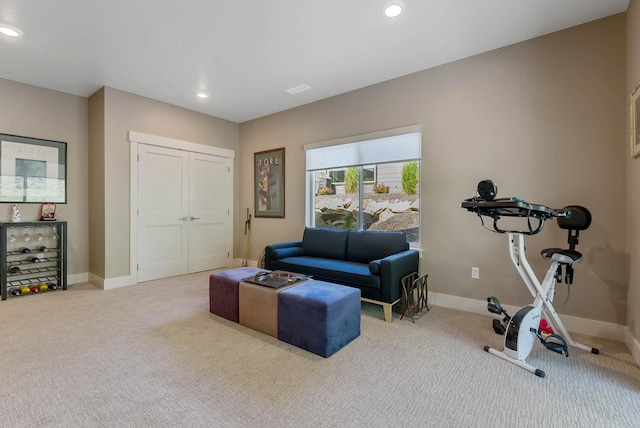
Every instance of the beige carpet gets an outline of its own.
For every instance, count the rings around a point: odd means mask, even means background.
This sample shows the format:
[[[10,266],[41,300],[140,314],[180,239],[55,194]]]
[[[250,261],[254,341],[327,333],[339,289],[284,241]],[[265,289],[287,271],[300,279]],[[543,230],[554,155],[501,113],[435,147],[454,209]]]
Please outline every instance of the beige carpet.
[[[528,361],[547,372],[544,380],[483,351],[484,344],[501,348],[501,338],[493,333],[490,317],[436,307],[413,323],[405,319],[385,324],[380,307],[363,303],[362,335],[328,360],[208,313],[208,273],[199,273],[102,292],[88,284],[73,285],[67,290],[9,299],[0,303],[1,337],[0,426],[13,427],[376,427],[402,426],[457,427],[640,427],[640,370],[623,343],[576,335],[576,339],[602,350],[598,356],[571,348],[569,358],[547,351],[537,343]]]

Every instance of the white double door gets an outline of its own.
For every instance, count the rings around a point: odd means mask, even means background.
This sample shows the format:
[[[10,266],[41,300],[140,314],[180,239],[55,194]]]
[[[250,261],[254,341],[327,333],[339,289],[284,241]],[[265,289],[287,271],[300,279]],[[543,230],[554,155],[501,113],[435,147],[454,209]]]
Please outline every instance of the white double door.
[[[211,155],[143,144],[138,144],[138,216],[138,282],[229,266],[231,242],[230,206],[228,193],[231,186],[229,159]]]

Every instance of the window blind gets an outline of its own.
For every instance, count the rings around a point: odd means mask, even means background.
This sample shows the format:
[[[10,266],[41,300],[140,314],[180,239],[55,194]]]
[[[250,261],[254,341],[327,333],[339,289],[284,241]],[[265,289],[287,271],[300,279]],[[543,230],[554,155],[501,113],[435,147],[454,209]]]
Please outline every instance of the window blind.
[[[325,145],[320,143],[321,147],[305,147],[306,153],[306,171],[312,171],[366,165],[415,160],[419,160],[421,156],[421,132],[412,132],[403,134],[352,142]]]

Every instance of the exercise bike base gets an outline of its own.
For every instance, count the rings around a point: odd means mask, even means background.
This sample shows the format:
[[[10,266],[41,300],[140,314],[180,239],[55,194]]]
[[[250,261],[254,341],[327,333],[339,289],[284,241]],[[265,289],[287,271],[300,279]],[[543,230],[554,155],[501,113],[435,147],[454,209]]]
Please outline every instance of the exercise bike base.
[[[596,348],[591,347],[572,340],[568,340],[568,345],[589,352],[593,354],[599,354],[599,350]]]
[[[508,356],[502,352],[488,346],[485,346],[484,349],[485,351],[501,358],[530,372],[534,374],[539,377],[544,378],[545,376],[545,372],[530,365],[525,362],[514,359]]]

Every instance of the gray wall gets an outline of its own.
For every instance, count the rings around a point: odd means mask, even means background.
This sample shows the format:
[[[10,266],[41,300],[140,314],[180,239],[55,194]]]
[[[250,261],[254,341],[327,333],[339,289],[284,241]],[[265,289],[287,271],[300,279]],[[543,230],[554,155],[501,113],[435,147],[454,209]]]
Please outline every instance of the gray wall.
[[[89,160],[103,170],[104,177],[92,177],[91,190],[104,195],[103,201],[97,201],[98,210],[105,209],[92,218],[91,236],[96,238],[96,242],[104,242],[104,246],[95,250],[104,253],[104,257],[92,260],[91,272],[105,279],[129,276],[130,247],[130,194],[129,190],[130,146],[127,132],[133,131],[231,150],[238,151],[238,124],[107,87],[99,91],[90,98],[90,115],[92,127],[92,148],[94,144],[103,152],[96,150],[95,157]],[[93,127],[100,127],[103,122],[104,134],[93,133]]]
[[[592,227],[582,235],[581,247],[586,261],[578,267],[570,301],[559,312],[580,317],[628,325],[634,339],[640,330],[639,252],[640,244],[639,207],[640,159],[629,160],[628,95],[640,79],[640,8],[637,0],[632,0],[627,14],[611,17],[239,125],[106,87],[87,99],[0,79],[0,132],[66,141],[68,145],[69,205],[58,205],[58,217],[70,221],[70,274],[90,272],[105,279],[129,275],[129,184],[127,131],[131,130],[235,150],[238,154],[234,187],[236,191],[235,257],[241,257],[245,207],[253,208],[253,152],[280,147],[286,147],[286,219],[253,219],[250,258],[256,261],[264,244],[299,238],[304,226],[304,155],[302,144],[419,123],[423,129],[423,200],[422,239],[425,250],[420,269],[429,273],[432,291],[482,300],[489,294],[499,295],[506,304],[523,305],[531,300],[507,258],[506,239],[482,229],[476,218],[458,208],[461,200],[472,195],[478,180],[491,177],[499,184],[501,196],[513,195],[557,207],[573,203],[587,205],[595,215]],[[528,254],[537,273],[542,273],[548,264],[536,257],[541,248],[564,244],[567,236],[550,223],[540,235],[527,239]],[[24,219],[37,219],[39,205],[21,205]],[[10,204],[0,204],[0,222],[10,219]],[[481,280],[470,280],[470,266],[480,266]],[[558,288],[557,302],[564,300],[565,288]]]
[[[89,110],[90,114],[89,127],[89,181],[91,190],[88,195],[89,205],[89,233],[91,245],[91,250],[89,256],[89,272],[101,278],[105,278],[105,235],[104,231],[105,217],[105,169],[104,160],[105,148],[104,144],[105,126],[104,103],[104,87],[89,98]]]
[[[627,161],[625,59],[625,14],[621,14],[342,95],[241,124],[240,129],[240,207],[253,207],[253,152],[285,146],[286,150],[286,219],[254,219],[249,257],[254,261],[267,243],[300,239],[304,224],[304,144],[415,124],[422,126],[422,211],[421,236],[424,252],[420,270],[429,274],[431,291],[480,300],[494,293],[506,304],[521,306],[533,300],[508,259],[506,236],[492,233],[481,227],[477,217],[459,208],[461,201],[473,195],[479,179],[491,178],[498,183],[500,196],[515,196],[554,207],[576,204],[586,205],[593,213],[593,226],[581,236],[580,250],[585,254],[584,263],[578,266],[569,302],[558,311],[568,315],[620,324],[626,324],[628,265],[626,230],[625,166]],[[549,265],[538,254],[545,247],[566,245],[566,234],[551,221],[540,234],[527,240],[528,257],[536,273],[543,275]],[[480,266],[480,280],[471,280],[471,266]],[[566,296],[566,287],[560,286],[556,298],[560,304]]]
[[[68,269],[70,274],[85,274],[88,270],[89,247],[88,230],[88,171],[87,164],[88,152],[87,99],[50,90],[39,88],[8,80],[0,79],[0,133],[11,134],[67,142],[67,204],[57,204],[56,218],[68,221]],[[22,221],[35,221],[39,219],[41,204],[19,204]],[[0,203],[0,221],[9,221],[11,217],[11,208],[13,204]]]

